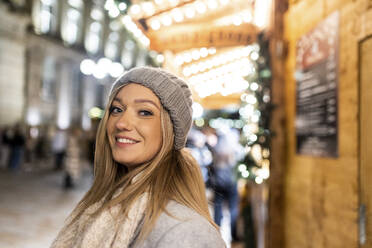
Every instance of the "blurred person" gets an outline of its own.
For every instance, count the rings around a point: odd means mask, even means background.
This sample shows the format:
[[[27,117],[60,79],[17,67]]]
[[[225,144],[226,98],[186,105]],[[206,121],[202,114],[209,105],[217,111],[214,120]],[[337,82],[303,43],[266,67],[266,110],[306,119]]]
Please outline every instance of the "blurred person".
[[[68,139],[66,153],[66,157],[64,160],[64,172],[63,189],[69,189],[74,187],[76,183],[79,179],[81,175],[82,168],[81,153],[82,144],[81,141],[81,133],[79,128],[75,127],[70,129]]]
[[[59,170],[62,169],[63,164],[66,153],[67,141],[67,135],[65,130],[58,128],[56,132],[54,134],[52,141],[52,151],[54,155],[55,159],[54,166],[55,170]]]
[[[235,155],[234,146],[230,145],[229,136],[221,133],[217,135],[217,142],[213,149],[213,162],[211,174],[210,184],[214,191],[214,220],[220,227],[223,216],[223,209],[224,203],[227,203],[230,216],[230,228],[232,241],[238,241],[237,228],[237,219],[239,211],[239,198],[236,179],[234,171],[234,168],[237,161]]]
[[[26,141],[22,131],[21,128],[20,124],[16,124],[14,127],[14,132],[9,141],[10,149],[10,154],[8,168],[12,170],[18,170],[23,159],[24,154],[25,144]]]
[[[190,149],[192,155],[198,163],[201,169],[202,174],[205,184],[209,179],[209,166],[212,164],[213,160],[211,151],[209,149],[206,144],[206,136],[200,131],[194,128],[192,128],[190,132],[187,140],[186,147]]]
[[[68,247],[94,248],[99,247],[126,247],[147,248],[184,247],[197,248],[202,247],[219,248],[225,246],[218,229],[210,216],[205,195],[205,189],[199,166],[185,148],[187,134],[192,124],[192,108],[191,91],[182,79],[161,69],[140,67],[131,70],[117,79],[111,90],[108,103],[97,134],[95,157],[95,176],[93,185],[66,221],[65,225],[53,243],[51,248]]]
[[[24,160],[25,164],[31,164],[34,162],[36,153],[36,146],[39,134],[39,130],[38,127],[27,126],[27,133],[25,145],[25,158]]]
[[[36,159],[38,160],[42,160],[47,158],[47,155],[46,148],[48,144],[47,138],[46,129],[45,127],[40,127],[40,131],[38,137],[36,141],[35,147],[35,151]]]
[[[10,147],[10,142],[12,134],[12,133],[10,129],[11,128],[5,127],[1,130],[1,137],[0,156],[0,167],[4,167],[5,168],[7,167],[9,163]]]

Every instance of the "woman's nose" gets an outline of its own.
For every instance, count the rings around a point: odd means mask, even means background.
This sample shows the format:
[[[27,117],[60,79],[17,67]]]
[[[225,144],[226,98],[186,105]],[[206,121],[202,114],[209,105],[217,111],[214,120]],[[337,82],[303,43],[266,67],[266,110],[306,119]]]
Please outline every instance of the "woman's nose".
[[[130,115],[126,110],[118,119],[116,123],[116,128],[120,130],[132,130],[132,122],[130,116]]]

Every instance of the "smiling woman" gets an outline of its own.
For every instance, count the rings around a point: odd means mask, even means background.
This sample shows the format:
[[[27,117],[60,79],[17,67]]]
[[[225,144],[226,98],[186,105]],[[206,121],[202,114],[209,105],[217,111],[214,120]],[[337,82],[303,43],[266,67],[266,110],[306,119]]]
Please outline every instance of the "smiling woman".
[[[161,104],[156,95],[148,88],[136,83],[132,83],[127,85],[120,90],[113,101],[110,109],[110,113],[107,125],[107,134],[112,152],[113,157],[115,161],[127,167],[129,170],[148,161],[152,158],[159,152],[162,142],[162,135],[160,114],[161,114],[160,108]]]
[[[161,69],[146,67],[139,67],[131,70],[119,78],[112,87],[108,104],[97,134],[97,142],[95,156],[95,177],[93,185],[66,221],[65,225],[51,246],[55,248],[64,247],[128,247],[143,248],[188,247],[193,248],[206,247],[215,248],[226,247],[209,213],[204,185],[199,166],[184,147],[192,122],[192,105],[191,92],[184,81],[172,74]]]

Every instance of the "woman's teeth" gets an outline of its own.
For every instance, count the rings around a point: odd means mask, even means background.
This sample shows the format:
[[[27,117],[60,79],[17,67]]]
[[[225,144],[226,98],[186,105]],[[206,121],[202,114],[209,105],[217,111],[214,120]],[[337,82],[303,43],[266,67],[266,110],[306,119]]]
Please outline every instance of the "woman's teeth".
[[[122,138],[118,138],[117,141],[121,143],[135,144],[137,142],[129,139]]]

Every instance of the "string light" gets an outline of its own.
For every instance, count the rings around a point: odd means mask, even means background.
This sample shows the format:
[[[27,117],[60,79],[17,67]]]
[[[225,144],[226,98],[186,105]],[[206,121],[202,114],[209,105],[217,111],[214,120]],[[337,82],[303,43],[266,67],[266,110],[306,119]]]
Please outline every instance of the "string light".
[[[195,10],[194,8],[190,6],[191,7],[186,8],[185,11],[185,16],[190,19],[194,17],[195,15]]]
[[[256,176],[255,181],[257,184],[262,184],[263,180],[261,177],[257,177]]]
[[[120,4],[119,2],[118,8],[119,6],[119,10],[123,11],[127,9],[127,4],[123,2],[121,2]]]
[[[214,0],[208,0],[207,5],[209,9],[213,10],[217,8],[218,7],[218,3]]]
[[[256,91],[257,90],[259,86],[256,82],[252,82],[250,85],[250,89],[253,91]]]
[[[95,66],[96,65],[94,61],[89,59],[84,59],[80,64],[80,69],[83,74],[87,75],[91,75],[93,73]]]
[[[246,165],[245,164],[241,164],[238,166],[238,170],[241,172],[248,170],[247,169]]]
[[[155,12],[155,8],[152,2],[146,1],[148,2],[143,2],[141,5],[141,7],[144,13],[148,16],[150,16],[154,14]]]
[[[131,5],[131,6],[129,10],[130,13],[135,16],[139,15],[141,12],[141,8],[138,4],[135,4]]]
[[[161,25],[159,21],[157,20],[152,20],[150,25],[153,30],[157,30],[160,29]]]
[[[164,15],[161,20],[161,23],[165,26],[170,26],[172,23],[172,18],[171,20],[170,16],[166,15]]]
[[[208,49],[204,47],[200,49],[200,54],[202,58],[204,58],[208,56]]]
[[[179,1],[177,0],[168,0],[168,1],[171,7],[172,6],[173,7],[178,5],[179,3]]]
[[[182,22],[185,18],[190,19],[194,18],[197,14],[201,16],[225,7],[225,5],[229,4],[230,0],[199,0],[186,3],[185,0],[180,0],[185,4],[181,4],[179,0],[170,0],[166,1],[162,0],[155,0],[154,2],[146,1],[140,4],[133,4],[129,9],[129,14],[135,19],[145,18],[149,23],[150,28],[152,29],[152,25],[151,25],[153,18],[157,18],[161,16],[168,15],[177,23]],[[249,23],[253,22],[253,14],[254,9],[250,8],[244,8],[242,11],[214,20],[214,25],[234,25],[238,26],[244,23]],[[168,26],[172,24],[167,21],[165,26]],[[161,28],[156,25],[154,30]]]
[[[175,22],[179,22],[183,21],[184,17],[182,11],[178,8],[176,8],[171,11],[171,15],[173,19]]]
[[[248,178],[250,174],[249,171],[246,170],[242,172],[242,177],[247,178]]]
[[[200,1],[199,1],[195,3],[196,9],[199,14],[204,14],[207,10],[207,8],[204,2]]]
[[[164,56],[162,54],[158,54],[156,57],[157,62],[159,63],[163,63],[164,61]]]
[[[150,41],[137,26],[129,15],[126,15],[121,18],[121,21],[124,25],[127,30],[132,33],[135,37],[140,43],[143,46],[147,48],[150,44]]]
[[[219,0],[220,4],[222,5],[226,5],[231,1],[229,0]]]

